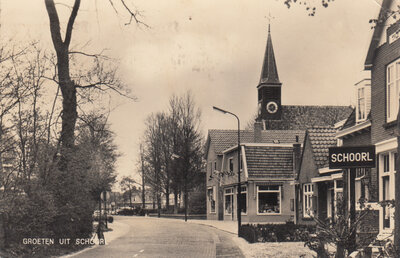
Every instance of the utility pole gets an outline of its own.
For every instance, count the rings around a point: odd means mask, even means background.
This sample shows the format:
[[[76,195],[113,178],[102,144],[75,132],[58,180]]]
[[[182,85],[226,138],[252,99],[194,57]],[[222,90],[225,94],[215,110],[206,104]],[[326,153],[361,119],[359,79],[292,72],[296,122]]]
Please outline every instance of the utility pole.
[[[145,209],[145,168],[144,163],[143,152],[144,152],[142,144],[140,144],[140,156],[141,162],[142,178],[142,208]]]
[[[397,136],[397,157],[395,161],[396,166],[395,167],[397,171],[396,170],[395,179],[395,212],[394,217],[395,221],[394,234],[394,240],[395,256],[396,258],[400,258],[400,98],[399,100],[399,109],[397,117],[397,131],[398,129]]]

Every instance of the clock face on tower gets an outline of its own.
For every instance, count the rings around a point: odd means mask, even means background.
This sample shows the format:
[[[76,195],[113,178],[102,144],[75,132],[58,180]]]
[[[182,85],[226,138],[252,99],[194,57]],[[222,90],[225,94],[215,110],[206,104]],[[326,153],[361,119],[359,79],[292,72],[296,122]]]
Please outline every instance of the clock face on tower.
[[[278,110],[278,104],[276,103],[277,102],[271,101],[267,103],[266,108],[266,109],[268,113],[273,114],[277,112]]]

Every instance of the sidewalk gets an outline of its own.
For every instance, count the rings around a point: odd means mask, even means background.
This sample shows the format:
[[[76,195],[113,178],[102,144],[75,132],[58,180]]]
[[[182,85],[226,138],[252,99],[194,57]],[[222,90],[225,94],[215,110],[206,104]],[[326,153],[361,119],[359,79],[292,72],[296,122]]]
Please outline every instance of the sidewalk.
[[[210,220],[199,220],[193,219],[195,220],[189,220],[186,222],[211,226],[218,229],[237,235],[238,233],[238,222],[236,221],[230,221]]]
[[[238,227],[237,221],[229,221],[207,220],[188,220],[189,223],[194,223],[211,226],[224,231],[231,233],[235,235],[232,239],[234,240],[241,250],[245,257],[250,258],[268,258],[279,257],[283,258],[300,257],[311,258],[316,257],[316,253],[305,247],[303,242],[279,242],[257,243],[249,244],[245,239],[237,237]]]

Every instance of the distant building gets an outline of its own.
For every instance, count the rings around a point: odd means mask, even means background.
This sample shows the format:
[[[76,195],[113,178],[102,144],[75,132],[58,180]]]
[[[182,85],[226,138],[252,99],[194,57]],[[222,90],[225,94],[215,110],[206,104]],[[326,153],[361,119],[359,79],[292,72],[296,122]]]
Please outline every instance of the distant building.
[[[240,201],[243,222],[281,223],[295,220],[295,186],[293,182],[299,167],[303,141],[307,127],[332,126],[336,123],[348,117],[352,109],[345,106],[304,106],[282,105],[281,96],[281,90],[282,84],[279,79],[270,32],[269,30],[260,81],[257,87],[258,95],[258,116],[254,124],[254,130],[241,130],[241,157],[240,168],[238,166],[237,130],[209,130],[206,146],[207,172],[207,218],[217,220],[237,220],[237,174],[240,169],[241,173],[241,187],[242,197]]]

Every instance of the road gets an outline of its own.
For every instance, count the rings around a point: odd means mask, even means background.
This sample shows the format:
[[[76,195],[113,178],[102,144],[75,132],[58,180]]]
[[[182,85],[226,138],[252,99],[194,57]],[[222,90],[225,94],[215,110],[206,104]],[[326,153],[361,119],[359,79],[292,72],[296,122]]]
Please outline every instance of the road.
[[[160,257],[164,258],[173,257],[192,258],[199,257],[203,258],[210,257],[244,257],[240,250],[232,239],[234,235],[208,226],[185,222],[181,220],[138,217],[123,217],[117,216],[116,221],[123,224],[124,228],[124,233],[119,237],[104,246],[97,246],[84,251],[73,256],[81,258],[92,257],[105,257],[110,258],[115,257],[139,257]]]

